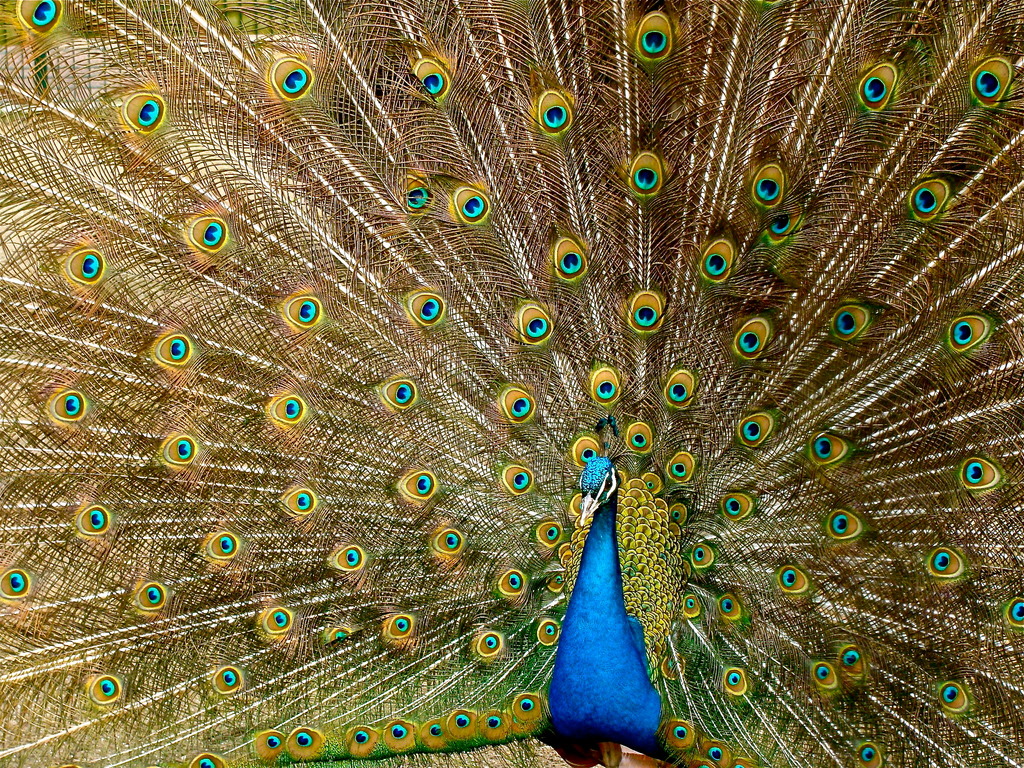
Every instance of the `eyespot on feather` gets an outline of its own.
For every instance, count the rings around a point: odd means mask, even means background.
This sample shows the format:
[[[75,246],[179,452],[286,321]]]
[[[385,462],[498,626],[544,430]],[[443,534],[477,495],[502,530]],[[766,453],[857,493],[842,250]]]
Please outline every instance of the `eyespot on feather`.
[[[234,534],[225,530],[220,530],[209,535],[206,539],[203,546],[203,552],[207,558],[215,562],[226,562],[232,560],[239,552],[241,548],[240,539]]]
[[[499,409],[505,420],[513,424],[523,424],[533,419],[536,414],[536,408],[534,398],[523,388],[516,385],[509,385],[504,387],[499,395],[498,402]]]
[[[425,469],[417,469],[409,472],[398,482],[398,490],[401,496],[407,500],[416,504],[423,504],[432,498],[437,490],[437,480],[433,473]]]
[[[497,592],[503,598],[514,604],[520,603],[525,596],[527,583],[526,576],[523,571],[516,569],[509,569],[499,576],[496,583]]]
[[[33,585],[31,577],[24,569],[18,568],[12,568],[5,571],[0,577],[0,597],[9,601],[20,600],[26,598],[30,593]]]
[[[269,72],[269,79],[274,92],[280,99],[287,101],[292,101],[300,99],[308,94],[314,81],[314,74],[308,65],[294,58],[286,57],[276,60],[271,66]]]
[[[955,352],[964,352],[977,346],[987,340],[993,329],[993,322],[982,315],[972,314],[962,316],[955,319],[950,323],[948,333],[948,342],[951,349]]]
[[[471,710],[465,709],[459,709],[449,714],[445,721],[445,730],[453,741],[462,741],[470,739],[476,734],[476,727],[477,717],[476,713]]]
[[[140,584],[136,589],[134,595],[134,601],[136,608],[147,613],[152,613],[162,610],[166,605],[168,598],[168,590],[165,585],[157,581],[147,581]]]
[[[273,638],[278,638],[288,633],[292,628],[294,621],[294,613],[289,609],[282,606],[274,606],[266,609],[260,612],[258,619],[258,623],[261,630],[267,635]]]
[[[772,326],[767,319],[760,317],[754,317],[743,323],[735,335],[733,343],[733,350],[739,357],[745,360],[753,360],[760,356],[769,342],[772,334]]]
[[[185,231],[187,242],[196,250],[205,255],[215,255],[227,245],[229,238],[229,232],[226,222],[218,216],[207,215],[192,219]]]
[[[571,447],[569,456],[578,467],[585,467],[588,461],[600,455],[601,446],[597,438],[589,433],[576,438]]]
[[[72,425],[82,420],[90,410],[90,403],[81,391],[74,389],[65,389],[57,392],[48,399],[47,411],[52,420],[61,425],[67,426]]]
[[[319,500],[316,494],[312,489],[305,487],[296,487],[286,492],[282,497],[281,501],[287,513],[295,517],[302,517],[311,513],[319,506]]]
[[[452,203],[456,219],[465,224],[479,224],[485,222],[490,212],[490,202],[488,196],[482,191],[474,187],[464,186],[455,191],[452,197]]]
[[[517,695],[513,700],[510,708],[514,722],[530,728],[539,725],[543,722],[545,713],[543,696],[539,693],[533,692],[525,692]],[[518,732],[529,732],[516,730],[514,724],[514,729]]]
[[[830,514],[825,522],[825,529],[828,536],[837,541],[851,541],[860,537],[865,530],[863,522],[858,515],[847,509],[837,509]]]
[[[707,569],[713,564],[716,558],[716,554],[714,549],[710,544],[704,543],[699,543],[692,548],[689,558],[694,569],[700,571]]]
[[[638,25],[635,40],[635,50],[643,62],[655,62],[663,60],[671,54],[673,46],[673,31],[671,22],[667,15],[659,11],[654,11],[644,16]]]
[[[367,757],[374,752],[381,734],[375,729],[365,726],[357,726],[350,729],[346,735],[346,748],[350,756],[354,758],[363,758]]]
[[[474,637],[471,644],[472,651],[481,660],[485,662],[492,662],[500,657],[505,648],[505,638],[500,633],[493,631],[485,631]]]
[[[501,473],[501,482],[505,490],[514,495],[520,495],[528,492],[533,489],[534,480],[534,476],[531,470],[524,466],[516,464],[505,467]]]
[[[463,534],[454,528],[444,528],[436,533],[431,539],[430,544],[435,556],[442,560],[448,560],[459,556],[463,551],[465,547],[465,538]]]
[[[552,550],[556,548],[561,540],[563,532],[562,526],[557,522],[553,520],[547,520],[539,523],[534,527],[534,540],[544,548]]]
[[[638,196],[645,197],[656,195],[661,189],[665,180],[665,171],[663,162],[659,155],[650,151],[645,151],[638,153],[631,163],[628,171],[629,175],[628,180],[630,189]]]
[[[532,345],[542,345],[550,339],[553,328],[553,324],[550,314],[539,304],[535,302],[528,302],[521,305],[517,311],[515,320],[520,342]]]
[[[365,552],[362,547],[354,544],[344,544],[332,552],[328,559],[328,564],[334,569],[346,573],[351,573],[361,571],[365,566],[367,561]]]
[[[385,642],[390,645],[398,647],[405,647],[414,639],[416,620],[411,614],[394,614],[385,618],[382,624],[382,635]]]
[[[301,727],[293,730],[288,736],[285,742],[286,751],[293,758],[300,761],[314,760],[323,748],[325,741],[323,734],[314,729]]]
[[[122,117],[128,129],[139,134],[146,135],[154,132],[164,123],[167,111],[165,99],[159,94],[147,92],[141,92],[130,95],[124,99],[122,110]]]
[[[571,103],[565,94],[555,90],[547,90],[537,99],[536,120],[542,131],[551,135],[558,135],[563,133],[571,127],[573,119],[573,112]]]
[[[199,445],[195,438],[180,433],[169,436],[163,443],[160,450],[160,455],[166,465],[174,469],[182,469],[192,464],[197,457],[199,450]]]
[[[393,720],[386,723],[381,729],[385,746],[393,752],[400,753],[407,752],[413,749],[416,745],[415,725],[407,721],[401,720]]]
[[[692,619],[699,617],[702,611],[702,607],[700,602],[696,595],[689,593],[683,597],[683,611],[685,618]]]
[[[384,404],[394,411],[401,411],[411,407],[417,403],[419,399],[418,387],[412,379],[401,378],[382,383],[377,390]]]
[[[976,67],[971,76],[971,88],[975,99],[983,105],[989,107],[996,105],[1007,98],[1013,78],[1013,66],[1010,61],[999,57],[992,57]]]
[[[64,11],[64,0],[19,0],[17,8],[18,19],[26,30],[38,35],[43,35],[53,30],[61,21]]]
[[[950,547],[939,547],[932,550],[928,556],[927,565],[928,572],[936,579],[945,580],[957,579],[966,573],[966,560],[960,553]]]
[[[1018,595],[1005,604],[1003,610],[1003,615],[1007,624],[1011,629],[1018,630],[1024,629],[1024,596]]]
[[[82,248],[71,252],[63,262],[62,267],[62,272],[66,279],[75,287],[89,287],[94,286],[101,282],[105,275],[107,265],[105,257],[97,250],[93,248]]]
[[[552,249],[552,257],[556,276],[561,280],[572,283],[578,282],[587,272],[587,260],[583,246],[578,241],[569,237],[561,237],[555,243]]]
[[[728,279],[731,273],[735,259],[736,251],[734,244],[728,239],[720,237],[713,240],[705,246],[701,254],[700,261],[701,272],[704,278],[712,282],[718,283]]]
[[[558,622],[549,618],[543,618],[538,622],[536,633],[538,642],[546,646],[551,646],[556,643],[560,634],[560,626]]]
[[[304,331],[312,328],[323,322],[324,316],[322,304],[318,298],[310,294],[296,294],[285,300],[282,305],[282,316],[291,328],[297,331]]]
[[[309,414],[308,407],[304,399],[294,393],[284,393],[269,400],[266,406],[266,412],[269,419],[278,427],[287,428],[298,424],[305,420]]]
[[[807,454],[813,463],[819,466],[828,466],[838,463],[850,455],[852,447],[848,440],[833,434],[822,432],[815,436],[808,445]]]
[[[434,58],[424,57],[414,62],[412,66],[413,75],[421,82],[425,91],[435,100],[441,100],[447,93],[450,86],[450,76],[447,68]]]
[[[775,163],[768,163],[758,168],[751,185],[751,195],[756,204],[765,208],[770,208],[779,204],[785,195],[786,178],[781,166]]]
[[[650,453],[653,447],[653,432],[651,426],[645,422],[633,422],[627,428],[625,434],[625,441],[628,448],[632,451],[642,454]]]
[[[187,365],[193,357],[195,346],[189,336],[179,332],[168,332],[157,338],[153,346],[153,357],[158,364],[170,369],[179,369]]]
[[[748,690],[748,682],[745,670],[735,667],[731,667],[726,669],[723,673],[723,687],[725,692],[733,696],[742,696],[746,694]]]
[[[856,753],[858,764],[862,768],[879,768],[883,765],[884,757],[881,748],[872,742],[864,742],[857,747]]]
[[[353,635],[355,631],[352,627],[345,625],[334,625],[328,627],[322,632],[321,637],[322,643],[327,646],[335,646],[343,642]]]
[[[923,222],[930,221],[943,211],[950,195],[950,187],[946,182],[940,179],[930,179],[917,184],[908,195],[908,203],[912,217]]]
[[[816,687],[821,690],[828,692],[837,690],[839,686],[838,676],[834,667],[830,663],[823,661],[819,661],[811,664],[811,678]]]
[[[106,674],[90,676],[86,682],[86,691],[93,704],[104,707],[113,705],[122,697],[123,687],[120,679],[114,675]]]
[[[664,488],[664,483],[661,477],[657,472],[649,471],[642,474],[640,479],[652,494],[657,495]],[[620,486],[624,485],[626,481],[622,480]],[[685,514],[682,516],[685,522]]]
[[[863,678],[866,672],[866,665],[863,653],[856,645],[851,644],[847,644],[840,647],[837,654],[838,668],[841,674],[849,677],[855,680],[859,680]]]
[[[682,751],[691,749],[696,742],[697,734],[693,725],[687,721],[675,719],[669,719],[662,727],[662,738],[666,746],[673,751]]]
[[[408,212],[412,214],[422,214],[428,209],[432,200],[432,196],[427,178],[418,174],[411,174],[406,182],[404,203]]]
[[[1003,475],[1001,469],[992,460],[978,456],[967,458],[960,467],[960,481],[966,489],[974,493],[979,493],[994,489],[1002,483]]]
[[[771,245],[778,245],[784,242],[795,231],[801,220],[800,216],[784,212],[780,212],[771,219],[765,231],[765,235],[767,239],[767,243]]]
[[[641,334],[653,332],[659,329],[663,323],[664,317],[664,299],[658,294],[652,291],[640,291],[632,296],[628,304],[628,310],[627,321],[633,330]]]
[[[722,618],[731,621],[736,621],[742,618],[742,607],[738,598],[731,593],[726,593],[719,598],[717,602],[719,612]]]
[[[112,516],[105,506],[95,504],[90,504],[81,508],[75,516],[75,526],[77,533],[86,538],[93,538],[101,536],[109,532],[112,524]]]
[[[229,696],[238,693],[244,689],[244,676],[242,672],[239,668],[232,665],[226,665],[215,670],[211,678],[211,684],[213,688],[217,693],[225,696]]]
[[[284,750],[284,744],[285,738],[284,734],[279,731],[273,730],[267,730],[256,734],[254,741],[253,747],[257,757],[265,761],[270,762],[276,759]]]
[[[405,302],[406,311],[415,324],[421,327],[428,328],[438,325],[444,318],[446,314],[446,303],[438,293],[428,290],[420,290],[407,295]]]
[[[837,338],[843,341],[851,341],[860,337],[870,324],[872,319],[872,315],[869,309],[863,305],[850,303],[840,306],[833,315],[830,327],[832,334]]]
[[[591,397],[596,403],[608,407],[618,402],[622,392],[621,376],[615,368],[603,364],[595,367],[590,371],[588,391]]]
[[[801,595],[806,593],[810,589],[811,583],[805,572],[799,567],[792,565],[785,565],[776,572],[776,582],[783,592],[789,595]]]
[[[887,106],[892,96],[894,87],[898,79],[898,72],[894,65],[886,62],[875,65],[861,78],[858,88],[858,96],[861,104],[869,110],[876,111],[883,109]]]
[[[939,691],[939,701],[942,709],[951,714],[963,714],[969,709],[970,701],[965,686],[961,683],[951,681],[947,681],[938,685]]]
[[[761,445],[774,431],[776,424],[774,416],[768,412],[755,412],[740,421],[737,428],[737,435],[740,443],[749,448],[755,448]]]
[[[719,508],[724,518],[729,521],[737,522],[748,516],[754,509],[755,505],[754,498],[749,494],[738,491],[734,491],[726,494],[720,499]]]
[[[689,482],[693,479],[696,461],[691,453],[684,451],[679,451],[670,457],[665,466],[665,474],[671,481],[679,483],[685,483]]]
[[[223,757],[219,755],[211,753],[201,753],[193,758],[188,764],[188,768],[227,768],[227,764]]]
[[[666,405],[671,409],[681,409],[689,407],[692,403],[695,392],[696,380],[692,372],[684,369],[676,369],[670,372],[663,389],[663,394]]]

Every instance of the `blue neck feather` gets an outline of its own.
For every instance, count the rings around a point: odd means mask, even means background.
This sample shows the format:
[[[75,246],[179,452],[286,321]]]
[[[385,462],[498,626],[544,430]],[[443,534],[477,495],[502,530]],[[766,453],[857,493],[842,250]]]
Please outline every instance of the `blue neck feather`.
[[[655,757],[664,755],[656,737],[661,719],[661,703],[659,695],[649,680],[645,648],[638,621],[625,612],[616,533],[616,496],[611,499],[600,507],[594,517],[584,548],[581,565],[562,626],[549,693],[549,701],[554,729],[561,738],[582,745],[593,745],[599,742],[615,742]]]

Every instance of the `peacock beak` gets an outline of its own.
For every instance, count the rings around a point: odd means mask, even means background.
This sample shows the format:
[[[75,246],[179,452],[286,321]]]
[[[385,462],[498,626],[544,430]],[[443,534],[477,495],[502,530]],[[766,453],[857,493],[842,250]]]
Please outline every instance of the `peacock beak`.
[[[580,526],[582,527],[587,525],[593,517],[597,509],[600,506],[599,497],[588,494],[583,497],[581,504]]]

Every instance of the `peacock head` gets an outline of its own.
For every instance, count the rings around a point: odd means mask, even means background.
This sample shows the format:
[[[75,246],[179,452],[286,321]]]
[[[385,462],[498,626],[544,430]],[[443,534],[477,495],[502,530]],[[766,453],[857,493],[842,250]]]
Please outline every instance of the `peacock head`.
[[[600,506],[606,502],[616,493],[618,486],[618,476],[613,462],[610,458],[599,456],[591,459],[587,462],[580,477],[580,487],[583,494],[581,506],[581,525],[586,525]]]

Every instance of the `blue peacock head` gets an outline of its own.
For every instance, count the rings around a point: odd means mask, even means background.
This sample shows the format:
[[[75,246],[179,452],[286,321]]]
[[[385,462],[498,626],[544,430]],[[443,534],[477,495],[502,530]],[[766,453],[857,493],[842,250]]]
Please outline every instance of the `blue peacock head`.
[[[581,474],[579,483],[583,496],[581,507],[581,525],[585,525],[592,517],[599,507],[613,497],[618,488],[619,480],[613,460],[605,456],[593,456],[586,464]],[[606,427],[611,428],[615,435],[618,435],[617,426],[613,417],[599,421],[597,428],[598,434]],[[608,442],[604,442],[607,451]]]

